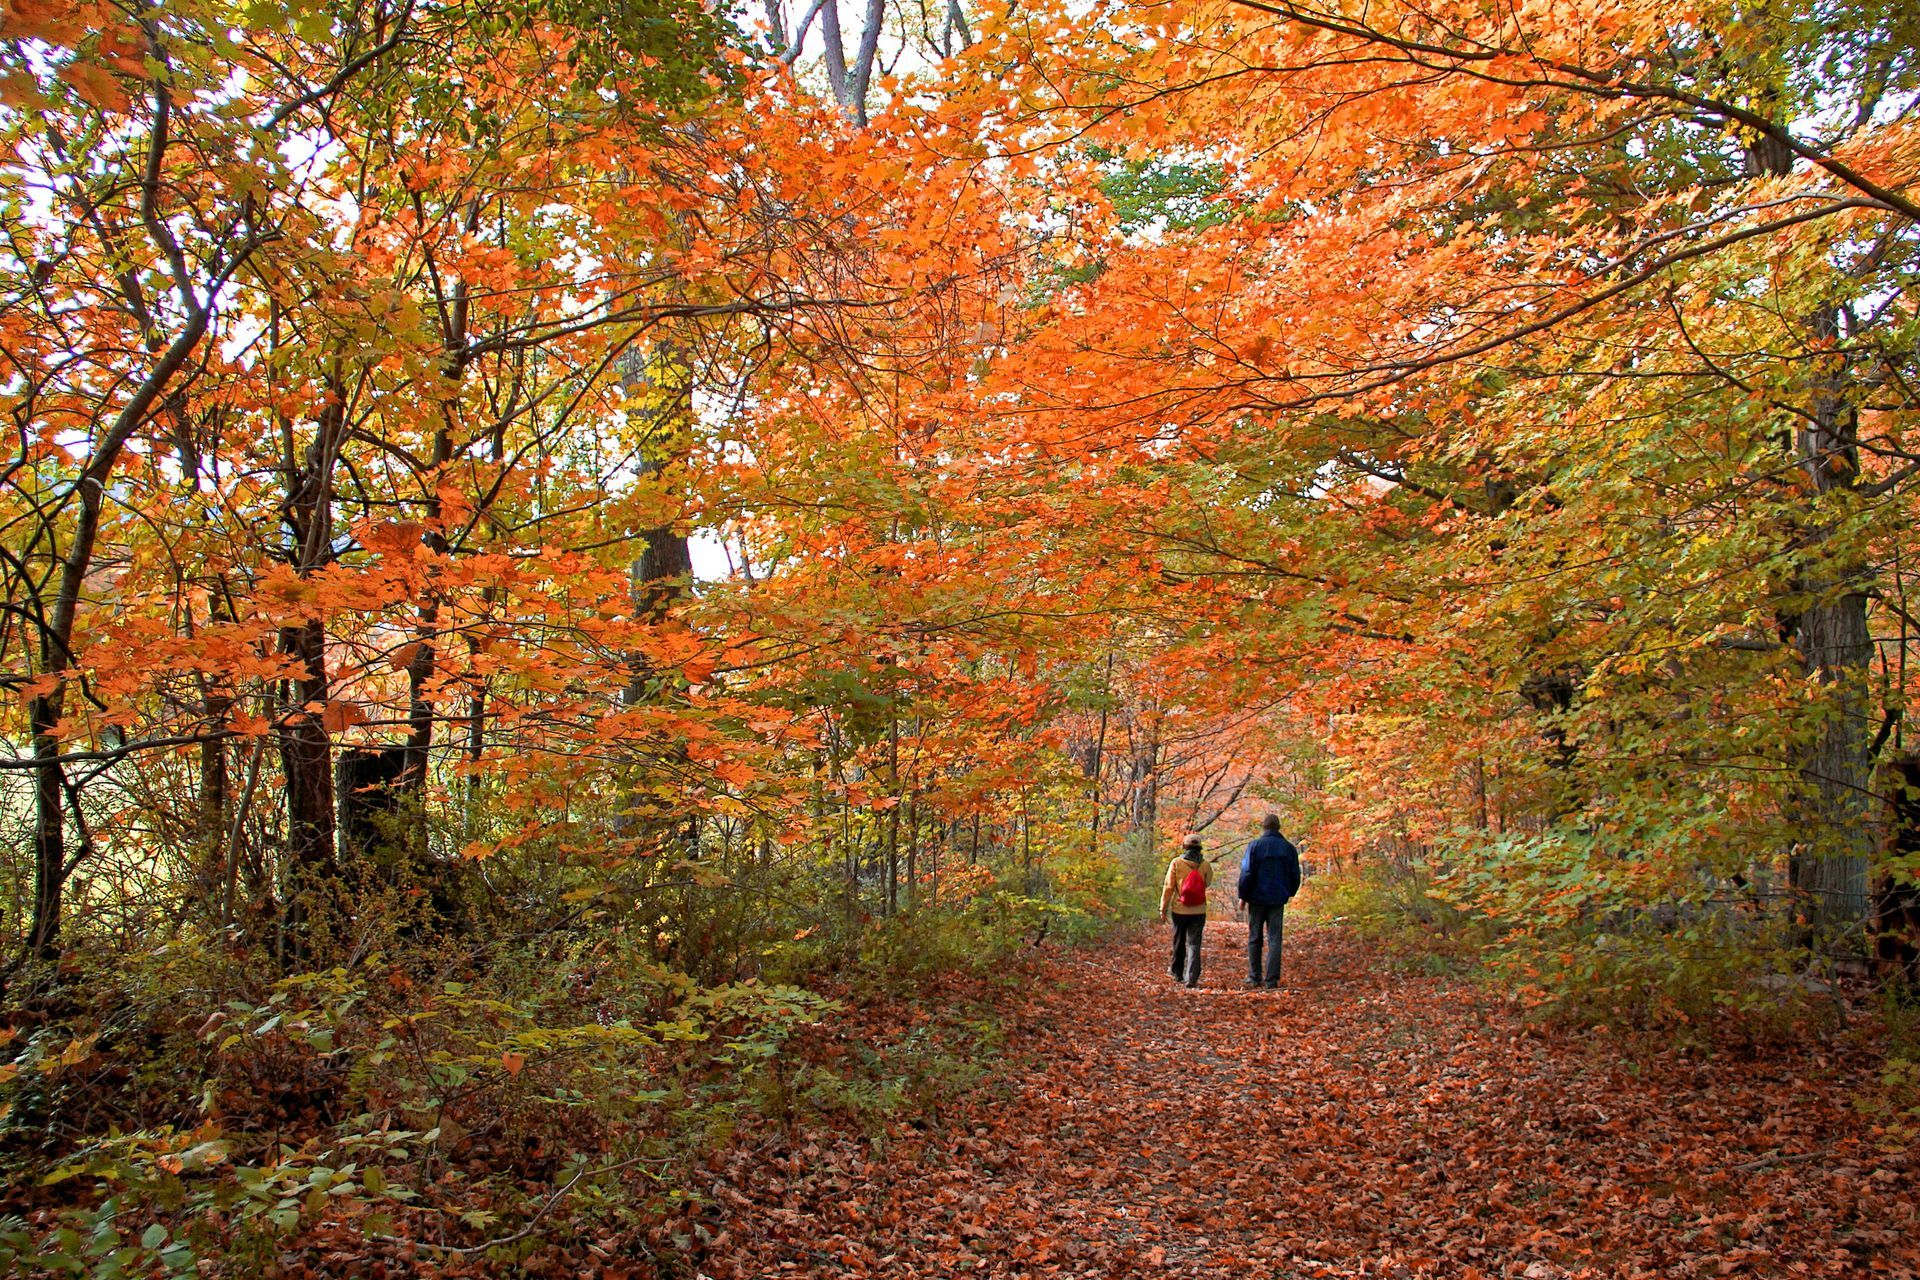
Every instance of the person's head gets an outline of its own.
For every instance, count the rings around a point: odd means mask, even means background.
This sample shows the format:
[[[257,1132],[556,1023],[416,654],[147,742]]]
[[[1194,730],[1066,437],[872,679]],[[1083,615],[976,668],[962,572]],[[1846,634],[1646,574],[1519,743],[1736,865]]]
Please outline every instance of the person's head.
[[[1277,835],[1280,831],[1280,820],[1276,814],[1268,813],[1262,820],[1263,833]]]
[[[1200,838],[1196,835],[1190,835],[1184,840],[1182,848],[1182,855],[1191,860],[1198,860],[1202,855],[1203,846]]]

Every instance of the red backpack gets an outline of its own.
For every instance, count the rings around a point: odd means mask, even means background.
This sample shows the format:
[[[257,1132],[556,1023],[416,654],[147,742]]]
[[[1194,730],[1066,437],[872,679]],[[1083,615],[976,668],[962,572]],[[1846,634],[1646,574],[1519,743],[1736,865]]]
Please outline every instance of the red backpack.
[[[1179,888],[1179,900],[1182,905],[1191,906],[1203,905],[1206,900],[1207,887],[1199,865],[1195,865],[1186,875]]]

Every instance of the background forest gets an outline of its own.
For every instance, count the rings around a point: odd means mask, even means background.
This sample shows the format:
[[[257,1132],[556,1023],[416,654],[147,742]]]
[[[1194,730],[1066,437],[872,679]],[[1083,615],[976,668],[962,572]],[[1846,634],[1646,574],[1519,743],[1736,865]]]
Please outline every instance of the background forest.
[[[936,1105],[994,1054],[992,1018],[956,995],[920,1033],[837,1073],[793,1064],[794,1036],[1142,913],[1181,834],[1232,847],[1271,808],[1305,851],[1320,912],[1439,937],[1544,1012],[1710,1038],[1721,1023],[1800,1037],[1836,981],[1914,979],[1920,761],[1908,744],[1920,329],[1920,14],[1900,0],[1366,4],[1189,0],[716,8],[683,0],[8,0],[0,12],[0,673],[7,723],[0,775],[0,1256],[73,1275],[253,1273],[293,1239],[428,1237],[447,1258],[528,1259],[546,1231],[639,1232],[658,1261],[685,1247],[673,1169],[762,1114]]]

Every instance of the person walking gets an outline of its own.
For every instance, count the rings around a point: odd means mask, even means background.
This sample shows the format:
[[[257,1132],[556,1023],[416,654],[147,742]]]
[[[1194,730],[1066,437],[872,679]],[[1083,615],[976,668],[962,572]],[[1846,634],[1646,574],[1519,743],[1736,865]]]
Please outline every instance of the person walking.
[[[1302,878],[1297,848],[1281,834],[1278,816],[1269,813],[1263,820],[1263,833],[1249,844],[1242,861],[1237,897],[1246,905],[1248,924],[1248,986],[1277,989],[1282,967],[1283,916],[1286,903],[1297,893]]]
[[[1190,836],[1184,841],[1182,850],[1170,863],[1164,880],[1160,903],[1160,915],[1163,923],[1171,919],[1173,930],[1170,972],[1175,981],[1183,981],[1190,988],[1197,987],[1202,971],[1202,937],[1207,911],[1207,890],[1212,878],[1212,867],[1203,856],[1202,843],[1197,836]]]

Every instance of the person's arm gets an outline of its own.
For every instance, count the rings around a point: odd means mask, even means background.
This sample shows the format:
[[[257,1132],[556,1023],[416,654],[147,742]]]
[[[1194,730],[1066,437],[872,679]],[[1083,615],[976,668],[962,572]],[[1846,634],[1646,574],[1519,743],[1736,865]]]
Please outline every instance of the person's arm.
[[[1160,916],[1163,921],[1168,917],[1171,900],[1176,890],[1174,865],[1170,863],[1163,881],[1162,893],[1160,897],[1159,912]]]
[[[1240,901],[1245,902],[1251,902],[1250,894],[1252,874],[1251,845],[1243,854],[1238,881],[1237,894]]]
[[[1290,901],[1297,893],[1301,884],[1301,867],[1297,849],[1289,842],[1283,862],[1283,877],[1285,885],[1285,898]]]

